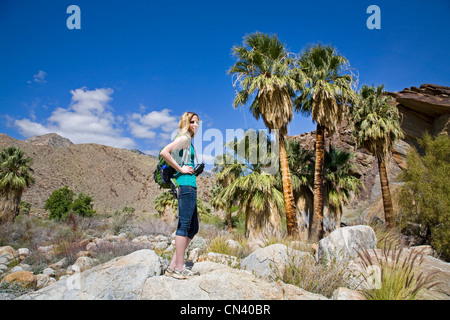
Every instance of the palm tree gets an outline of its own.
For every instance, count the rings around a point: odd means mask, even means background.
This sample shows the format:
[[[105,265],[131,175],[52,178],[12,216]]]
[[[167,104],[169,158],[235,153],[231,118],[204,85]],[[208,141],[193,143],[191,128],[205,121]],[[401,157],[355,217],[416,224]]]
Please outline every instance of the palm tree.
[[[307,241],[308,237],[310,221],[312,217],[312,212],[310,212],[313,205],[312,189],[314,176],[314,154],[312,151],[302,148],[300,143],[294,139],[289,139],[286,144],[286,148],[288,156],[288,160],[292,183],[294,199],[296,206],[296,218],[297,222],[299,239],[303,241]],[[278,179],[281,185],[280,173]]]
[[[358,146],[365,148],[377,158],[379,171],[386,225],[389,227],[395,227],[395,222],[392,201],[389,188],[389,183],[386,169],[388,157],[396,140],[403,138],[404,134],[400,126],[399,113],[397,107],[392,102],[392,98],[384,94],[384,85],[380,85],[376,87],[364,85],[359,92],[360,100],[353,110],[354,135],[356,138]]]
[[[287,134],[287,126],[293,118],[293,104],[292,100],[299,85],[298,78],[293,77],[294,59],[290,57],[283,44],[274,36],[257,32],[244,37],[244,43],[240,46],[234,46],[232,50],[237,61],[230,69],[228,73],[236,77],[234,84],[236,91],[233,107],[243,106],[252,99],[250,110],[256,119],[262,118],[269,131],[277,130],[279,134],[279,158],[283,181],[283,191],[286,214],[287,231],[289,235],[296,233],[295,220],[295,208],[284,140]],[[236,89],[239,84],[240,89]]]
[[[329,151],[325,149],[324,158],[324,217],[327,216],[327,227],[327,231],[331,231],[340,226],[340,220],[342,212],[342,206],[347,203],[352,195],[359,193],[361,187],[363,186],[355,171],[355,166],[351,163],[351,159],[355,156],[352,153],[338,149],[330,145]],[[287,146],[294,196],[298,209],[297,211],[300,229],[300,239],[307,240],[307,228],[311,223],[312,213],[314,206],[313,198],[314,174],[314,153],[308,149],[303,149],[298,141],[291,139]]]
[[[231,210],[233,203],[226,199],[222,198],[218,196],[223,190],[223,189],[231,184],[235,180],[242,175],[247,165],[240,163],[228,163],[227,158],[231,155],[224,154],[217,157],[214,165],[213,172],[216,172],[215,177],[217,185],[213,190],[213,196],[209,203],[216,209],[224,209],[227,217],[228,232],[232,230],[232,222],[231,220],[232,214]],[[234,155],[230,156],[234,158]],[[236,141],[233,143],[236,144]]]
[[[360,188],[363,187],[361,180],[357,177],[356,166],[350,162],[355,157],[353,153],[338,149],[330,145],[329,151],[325,150],[324,165],[324,193],[326,196],[327,210],[331,215],[329,218],[330,222],[327,229],[330,231],[340,227],[343,205],[349,202],[351,196],[356,195],[360,192]]]
[[[175,219],[175,213],[178,207],[178,201],[170,192],[166,191],[163,191],[159,196],[154,199],[155,209],[160,215],[161,220],[171,223],[176,220]]]
[[[301,94],[295,99],[295,110],[309,116],[312,116],[313,121],[317,123],[316,138],[316,149],[314,183],[314,208],[313,221],[310,232],[310,239],[314,241],[320,240],[323,236],[323,200],[324,190],[323,179],[325,136],[326,130],[331,136],[338,128],[345,112],[346,105],[355,100],[355,93],[353,87],[355,83],[354,75],[350,72],[348,60],[337,52],[332,46],[319,45],[309,47],[303,51],[298,62],[299,64],[298,75],[304,79],[304,86],[300,89]]]
[[[229,210],[229,205],[222,199],[218,197],[218,196],[223,189],[223,186],[219,183],[215,183],[217,184],[213,186],[211,190],[211,197],[209,203],[215,210],[224,211],[226,216],[227,221],[228,231],[230,232],[232,231],[231,210]],[[217,178],[216,176],[216,180],[217,182]]]
[[[25,153],[21,148],[12,146],[2,150],[0,153],[0,221],[12,221],[19,213],[19,205],[25,188],[29,187],[36,181],[32,175],[33,171],[31,167],[32,163],[32,159],[28,157],[25,157]]]
[[[246,143],[245,136],[243,140],[230,142],[230,153],[236,152],[239,148],[238,144],[244,144],[246,149],[245,158],[238,154],[232,155],[225,155],[238,160],[233,164],[223,165],[216,175],[221,182],[225,177],[233,176],[223,188],[217,197],[221,203],[236,204],[238,204],[240,212],[245,213],[245,228],[249,243],[253,243],[263,241],[273,236],[281,236],[282,228],[282,220],[281,213],[284,208],[284,202],[283,195],[277,188],[277,180],[275,175],[270,175],[264,172],[263,167],[259,162],[255,164],[249,161],[249,155],[257,149],[260,141],[257,141],[257,146]]]
[[[276,178],[263,172],[255,171],[240,177],[235,180],[228,186],[223,189],[219,196],[227,201],[238,202],[241,212],[245,212],[245,227],[246,231],[245,235],[250,243],[263,241],[273,236],[280,237],[282,229],[281,220],[281,213],[284,208],[284,202],[283,195],[276,187]]]

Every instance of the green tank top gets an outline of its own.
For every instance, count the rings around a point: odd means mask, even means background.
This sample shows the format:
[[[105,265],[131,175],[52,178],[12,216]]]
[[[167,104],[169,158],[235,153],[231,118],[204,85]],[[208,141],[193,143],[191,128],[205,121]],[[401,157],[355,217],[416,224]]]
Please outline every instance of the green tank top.
[[[178,184],[181,185],[188,186],[197,187],[196,182],[196,176],[193,174],[183,174],[179,172],[177,172],[174,176]],[[184,165],[188,165],[195,169],[195,151],[191,143],[190,158],[187,163],[182,164],[181,166]],[[183,148],[176,152],[179,152],[178,156],[182,159],[183,159]]]

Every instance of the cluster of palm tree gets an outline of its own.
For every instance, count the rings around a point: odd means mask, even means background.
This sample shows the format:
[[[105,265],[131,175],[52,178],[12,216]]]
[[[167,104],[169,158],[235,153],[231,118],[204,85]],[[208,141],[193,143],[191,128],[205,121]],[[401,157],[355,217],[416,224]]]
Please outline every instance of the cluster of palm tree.
[[[226,212],[229,232],[232,228],[231,221],[231,208],[235,206],[239,207],[237,214],[243,214],[245,218],[245,224],[246,236],[250,242],[263,241],[271,237],[280,237],[283,233],[282,221],[284,217],[283,181],[281,171],[274,175],[265,173],[260,162],[254,163],[250,161],[250,154],[258,150],[259,139],[255,145],[251,145],[245,137],[240,140],[231,141],[225,145],[230,152],[217,156],[213,170],[215,174],[217,185],[213,188],[214,192],[210,204],[217,210],[222,210]],[[342,212],[342,206],[347,203],[352,194],[357,194],[362,184],[351,161],[353,157],[353,153],[335,148],[331,144],[329,149],[325,150],[324,165],[324,197],[328,221],[327,232],[332,231],[339,226]],[[286,149],[294,202],[297,208],[295,222],[299,229],[298,235],[300,239],[307,240],[309,228],[312,219],[314,178],[314,165],[315,161],[314,152],[302,148],[299,142],[290,138],[286,143]],[[245,145],[245,156],[239,155],[240,145]],[[230,157],[236,161],[232,163],[225,161]]]
[[[25,152],[19,147],[10,146],[0,151],[0,222],[11,221],[19,214],[19,207],[24,189],[34,184],[35,180],[33,176],[32,159],[25,156]]]
[[[356,170],[356,166],[351,162],[355,155],[348,151],[342,150],[334,147],[330,144],[329,149],[325,149],[324,156],[323,178],[324,220],[324,233],[326,234],[341,226],[341,218],[344,204],[348,204],[351,197],[359,193],[363,185]],[[289,166],[294,188],[293,191],[298,210],[297,217],[299,231],[299,235],[302,240],[308,240],[310,227],[313,220],[314,199],[315,157],[313,151],[302,149],[300,143],[294,139],[288,142]]]
[[[395,139],[401,137],[398,113],[383,94],[383,86],[377,88],[365,86],[357,93],[357,79],[347,60],[331,46],[321,44],[309,46],[298,55],[290,54],[277,37],[257,32],[244,37],[243,45],[234,46],[232,51],[237,61],[228,72],[233,76],[236,95],[233,104],[234,109],[249,104],[251,112],[256,119],[262,118],[270,132],[276,130],[278,134],[280,168],[282,180],[282,192],[287,233],[295,237],[300,231],[297,215],[296,201],[291,172],[302,171],[298,166],[290,167],[285,143],[288,131],[288,126],[292,119],[294,111],[310,116],[317,125],[314,166],[314,178],[299,175],[304,190],[309,182],[313,195],[313,207],[312,220],[309,225],[308,236],[311,241],[319,241],[324,235],[324,197],[326,193],[330,205],[339,204],[357,189],[354,179],[344,188],[337,183],[328,185],[325,176],[325,140],[326,132],[330,135],[337,131],[344,117],[354,120],[358,146],[366,148],[379,159],[380,173],[385,167],[385,159]],[[251,187],[270,188],[258,184],[251,176],[254,171],[248,174],[237,174],[238,170],[225,167],[218,170],[223,176],[228,169],[235,173],[221,182],[226,186],[221,196],[228,195],[229,200],[236,200],[231,191],[246,186]],[[255,193],[251,201],[255,202],[259,199],[258,209],[256,215],[264,215],[265,222],[271,221],[273,207],[263,203],[265,199]],[[383,197],[385,208],[389,207],[390,196],[387,189],[383,187]],[[391,211],[386,213],[386,219],[392,225]],[[387,184],[387,176],[380,174],[382,184]],[[242,206],[250,204],[241,197]],[[279,204],[280,198],[275,192],[274,196]],[[243,178],[241,186],[236,183]],[[268,182],[271,177],[263,177]],[[247,215],[253,213],[246,209]]]

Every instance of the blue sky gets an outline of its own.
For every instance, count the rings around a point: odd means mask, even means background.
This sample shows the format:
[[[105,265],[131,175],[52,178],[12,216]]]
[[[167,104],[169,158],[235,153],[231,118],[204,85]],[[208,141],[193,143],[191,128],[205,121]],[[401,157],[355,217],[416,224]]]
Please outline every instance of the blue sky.
[[[352,1],[222,1],[150,1],[60,0],[32,1],[0,0],[0,131],[17,139],[24,139],[34,135],[56,132],[78,143],[97,143],[124,148],[135,148],[154,155],[167,142],[183,111],[197,111],[202,121],[202,133],[213,128],[224,133],[226,129],[264,128],[262,121],[256,121],[246,109],[232,109],[234,94],[231,77],[226,72],[235,61],[230,53],[233,45],[241,43],[244,35],[257,31],[276,35],[292,53],[299,53],[306,45],[320,42],[334,45],[359,72],[359,84],[384,84],[388,92],[428,83],[450,86],[450,4],[449,0],[411,1],[358,0]],[[296,114],[289,128],[289,136],[314,130],[315,126],[309,118]],[[368,6],[373,4],[381,8],[381,29],[369,30],[366,25]],[[81,30],[69,30],[65,24],[70,15],[66,11],[70,5],[78,5],[81,10]]]

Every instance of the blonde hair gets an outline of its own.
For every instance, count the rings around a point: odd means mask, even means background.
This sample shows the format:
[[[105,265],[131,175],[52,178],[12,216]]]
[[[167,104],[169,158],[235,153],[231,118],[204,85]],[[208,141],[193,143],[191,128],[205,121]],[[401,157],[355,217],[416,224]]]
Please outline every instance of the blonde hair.
[[[195,116],[199,117],[196,113],[192,112],[186,112],[184,113],[183,113],[180,119],[178,129],[178,135],[182,135],[187,133],[189,132],[191,137],[193,138],[195,135],[195,133],[190,131],[190,123],[191,119]]]

